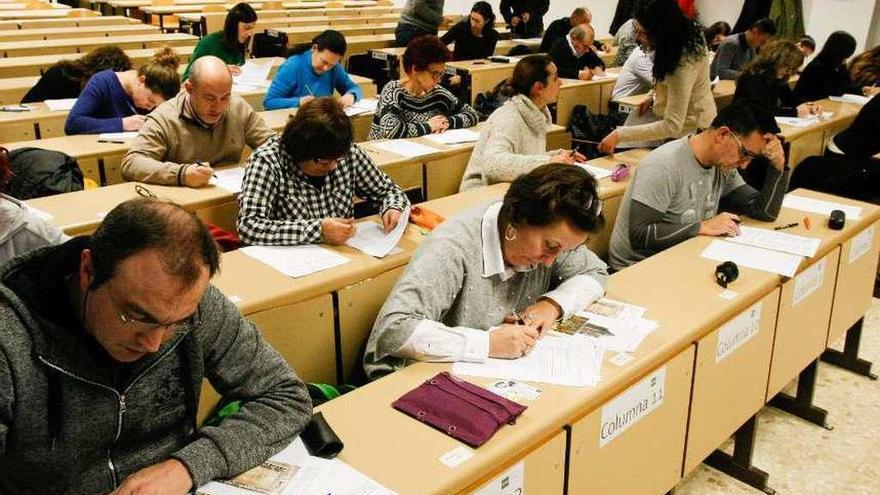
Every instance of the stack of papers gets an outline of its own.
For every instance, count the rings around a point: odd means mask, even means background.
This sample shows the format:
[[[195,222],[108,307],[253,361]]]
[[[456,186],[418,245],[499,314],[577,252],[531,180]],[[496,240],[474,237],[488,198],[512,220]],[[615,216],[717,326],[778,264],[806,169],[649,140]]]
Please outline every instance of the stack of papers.
[[[137,137],[138,133],[137,131],[127,131],[129,132],[102,133],[98,135],[98,142],[113,143],[127,143]]]
[[[344,109],[345,114],[350,117],[356,115],[366,113],[375,112],[377,107],[378,101],[373,98],[367,98],[356,102],[352,105]]]
[[[241,249],[242,252],[262,262],[291,277],[300,277],[335,267],[350,262],[348,258],[328,249],[315,245],[306,245],[302,246],[249,246]]]
[[[44,102],[47,106],[49,110],[54,111],[68,111],[72,109],[75,104],[77,100],[76,98],[70,98],[66,99],[55,99],[45,100]]]
[[[309,455],[301,439],[297,438],[291,445],[260,465],[229,480],[210,482],[196,489],[196,495],[324,495],[331,494],[336,495],[394,495],[395,493],[338,459],[329,460]]]
[[[438,144],[447,145],[452,145],[475,142],[479,139],[479,132],[468,129],[454,129],[452,130],[448,130],[441,133],[431,134],[424,137],[426,139]]]
[[[612,171],[599,167],[594,166],[587,163],[577,163],[575,164],[584,169],[590,173],[597,181],[612,176]]]
[[[839,203],[810,198],[805,197],[792,194],[786,194],[783,201],[783,207],[808,212],[829,215],[832,210],[840,210],[844,212],[847,219],[859,219],[863,208],[859,207],[846,205]]]
[[[804,118],[794,117],[783,117],[779,116],[775,117],[777,123],[797,127],[807,127],[828,119],[833,116],[833,112],[823,112],[822,114]]]
[[[549,334],[539,340],[530,353],[518,359],[500,359],[490,358],[484,363],[455,362],[452,370],[455,374],[547,383],[570,386],[595,386],[600,378],[604,349],[600,341],[555,334]]]
[[[863,105],[870,101],[871,97],[864,96],[855,94],[845,94],[841,96],[830,96],[829,99],[834,102],[855,103],[853,104]]]
[[[370,147],[410,158],[428,155],[438,153],[438,149],[411,141],[399,139],[397,140],[391,140],[375,142],[370,143]]]
[[[656,322],[642,318],[645,308],[609,299],[605,298],[595,302],[582,311],[563,322],[558,323],[554,328],[555,332],[563,333],[597,341],[607,350],[617,352],[635,352],[645,337],[655,330],[658,326]]]
[[[229,168],[231,169],[215,170],[214,175],[209,182],[214,185],[226,189],[234,194],[238,194],[241,192],[245,168],[242,167]]]
[[[724,239],[730,242],[737,243],[805,257],[814,257],[820,245],[821,240],[817,238],[812,238],[764,229],[744,226],[740,226],[740,235]]]
[[[381,258],[385,256],[396,247],[406,228],[408,222],[410,210],[408,206],[400,216],[397,224],[393,230],[386,234],[382,225],[369,221],[361,222],[356,225],[356,234],[345,243],[373,257]]]

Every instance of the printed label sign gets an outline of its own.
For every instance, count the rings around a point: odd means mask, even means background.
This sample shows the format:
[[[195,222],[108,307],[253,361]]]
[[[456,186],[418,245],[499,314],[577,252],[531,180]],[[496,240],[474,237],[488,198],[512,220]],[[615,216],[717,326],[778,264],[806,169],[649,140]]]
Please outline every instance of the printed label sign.
[[[796,306],[802,301],[822,286],[824,279],[827,258],[814,264],[814,265],[795,277],[795,283],[792,306]]]
[[[609,403],[603,407],[602,411],[599,441],[600,448],[613,440],[643,418],[662,405],[665,389],[665,381],[666,367],[664,366],[651,374],[639,383],[631,387]]]
[[[854,238],[851,244],[848,261],[851,264],[858,260],[862,256],[870,250],[873,244],[875,235],[875,227],[872,225],[871,227],[865,230]]]
[[[759,302],[745,311],[723,326],[719,331],[716,349],[716,364],[719,363],[759,332],[762,306],[762,302]]]

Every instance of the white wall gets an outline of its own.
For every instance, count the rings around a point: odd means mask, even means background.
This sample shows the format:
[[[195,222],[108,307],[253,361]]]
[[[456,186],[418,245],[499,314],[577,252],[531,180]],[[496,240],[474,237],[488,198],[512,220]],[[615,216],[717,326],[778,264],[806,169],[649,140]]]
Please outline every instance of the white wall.
[[[806,33],[814,37],[819,47],[824,43],[830,33],[837,30],[845,30],[854,36],[858,43],[857,52],[880,44],[880,30],[877,26],[880,22],[880,0],[802,0]],[[708,25],[716,21],[723,20],[734,25],[740,13],[744,0],[695,0],[703,22]]]

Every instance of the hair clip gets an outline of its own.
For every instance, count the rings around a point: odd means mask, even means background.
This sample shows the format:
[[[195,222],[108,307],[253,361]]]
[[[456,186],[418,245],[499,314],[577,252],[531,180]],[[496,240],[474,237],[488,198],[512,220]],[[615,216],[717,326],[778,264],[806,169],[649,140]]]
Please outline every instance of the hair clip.
[[[629,175],[630,171],[630,167],[627,165],[622,163],[618,164],[614,171],[612,172],[611,177],[612,181],[617,182],[626,179]]]

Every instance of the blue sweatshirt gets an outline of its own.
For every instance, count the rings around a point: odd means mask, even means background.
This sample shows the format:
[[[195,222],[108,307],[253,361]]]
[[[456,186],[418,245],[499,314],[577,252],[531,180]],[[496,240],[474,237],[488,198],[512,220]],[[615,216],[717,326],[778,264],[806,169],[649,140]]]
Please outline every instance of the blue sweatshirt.
[[[69,113],[65,126],[65,133],[69,135],[80,134],[93,134],[117,132],[123,132],[122,118],[136,114],[133,100],[125,92],[116,74],[111,68],[97,73],[89,80]]]
[[[363,97],[360,87],[352,81],[345,69],[339,64],[321,75],[316,74],[311,63],[312,51],[308,50],[303,53],[291,56],[281,65],[270,86],[264,99],[264,109],[269,110],[297,107],[300,105],[300,98],[304,96],[332,96],[335,89],[341,96],[351,92],[357,101]]]

